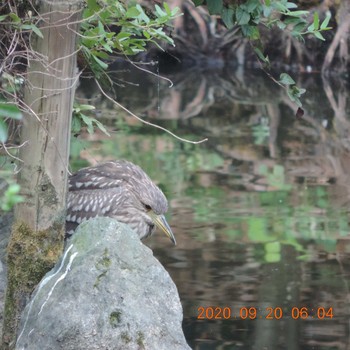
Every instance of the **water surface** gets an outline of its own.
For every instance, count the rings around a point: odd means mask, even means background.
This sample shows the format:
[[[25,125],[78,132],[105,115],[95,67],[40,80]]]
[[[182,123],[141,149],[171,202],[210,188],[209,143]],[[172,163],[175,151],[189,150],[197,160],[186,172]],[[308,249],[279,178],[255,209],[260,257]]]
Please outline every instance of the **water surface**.
[[[241,68],[215,72],[182,72],[169,76],[175,84],[170,89],[167,81],[127,68],[115,67],[116,94],[118,102],[146,120],[167,128],[178,135],[193,140],[208,138],[207,142],[197,145],[182,142],[160,130],[141,124],[101,96],[92,82],[83,84],[79,93],[81,103],[92,103],[98,107],[97,114],[110,129],[111,138],[99,132],[91,136],[85,133],[74,138],[72,145],[72,163],[75,168],[109,159],[125,158],[139,164],[164,191],[170,202],[168,219],[179,244],[174,247],[168,239],[159,232],[145,242],[169,272],[178,288],[184,311],[184,331],[189,345],[194,349],[349,349],[349,269],[350,265],[349,222],[349,125],[349,91],[341,81],[325,81],[315,74],[298,77],[298,84],[309,89],[303,100],[305,115],[301,118],[295,118],[296,106],[291,103],[282,91],[259,71],[245,71]]]

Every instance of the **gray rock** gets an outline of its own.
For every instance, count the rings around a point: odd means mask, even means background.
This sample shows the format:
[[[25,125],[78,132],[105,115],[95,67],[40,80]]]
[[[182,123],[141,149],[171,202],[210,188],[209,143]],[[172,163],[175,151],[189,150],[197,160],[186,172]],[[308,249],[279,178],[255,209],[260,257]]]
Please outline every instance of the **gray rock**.
[[[0,334],[2,334],[3,321],[4,305],[5,296],[7,281],[7,275],[6,254],[6,250],[9,240],[13,218],[13,212],[4,212],[0,210]]]
[[[190,349],[185,340],[182,329],[182,308],[176,287],[169,275],[147,247],[140,241],[136,233],[127,226],[109,218],[97,218],[81,224],[78,230],[68,242],[61,261],[44,277],[23,313],[16,349],[51,350],[55,349],[76,350],[148,349],[157,350]]]

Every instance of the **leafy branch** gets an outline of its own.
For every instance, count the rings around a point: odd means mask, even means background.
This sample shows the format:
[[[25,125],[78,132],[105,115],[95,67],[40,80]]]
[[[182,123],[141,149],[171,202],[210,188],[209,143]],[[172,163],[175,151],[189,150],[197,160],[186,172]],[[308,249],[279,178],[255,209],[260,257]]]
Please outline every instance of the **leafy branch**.
[[[8,137],[8,127],[6,121],[7,119],[20,120],[22,119],[22,114],[18,107],[15,103],[10,100],[9,96],[13,96],[14,93],[19,89],[23,82],[21,79],[17,79],[11,75],[6,73],[3,73],[0,80],[0,144],[6,142]]]
[[[154,13],[150,15],[138,4],[132,6],[128,6],[121,2],[112,0],[106,0],[97,2],[96,0],[87,0],[87,7],[84,11],[81,29],[81,38],[80,43],[85,59],[97,78],[101,76],[108,67],[108,62],[116,55],[130,56],[145,51],[148,43],[153,43],[160,47],[156,40],[162,40],[174,46],[173,39],[165,33],[164,26],[180,14],[178,8],[171,10],[168,4],[164,3],[162,8],[156,4]]]
[[[314,12],[312,25],[309,21],[309,11],[297,10],[297,5],[287,0],[249,0],[241,3],[231,0],[194,0],[195,6],[206,5],[211,15],[219,15],[227,28],[231,29],[235,26],[238,26],[243,36],[250,40],[252,47],[260,62],[270,67],[269,57],[263,53],[264,49],[261,40],[260,25],[267,27],[269,29],[276,27],[289,33],[298,40],[304,40],[304,36],[310,34],[321,40],[325,40],[321,32],[332,29],[328,25],[331,18],[329,11],[321,23],[318,13]],[[279,81],[273,78],[274,81],[285,88],[290,99],[301,109],[300,97],[305,91],[305,89],[298,88],[292,78],[283,72]]]
[[[32,18],[28,17],[29,18],[21,19],[16,13],[12,12],[11,13],[3,15],[0,16],[0,22],[5,22],[4,24],[8,24],[14,28],[23,32],[34,32],[38,37],[43,38],[43,35],[39,28],[33,23]]]
[[[110,136],[110,135],[103,124],[99,121],[96,119],[85,114],[86,111],[91,111],[96,110],[94,106],[75,103],[74,104],[73,108],[72,131],[74,133],[79,133],[84,125],[87,127],[87,131],[91,134],[95,133],[94,132],[94,126],[95,126],[108,136]]]

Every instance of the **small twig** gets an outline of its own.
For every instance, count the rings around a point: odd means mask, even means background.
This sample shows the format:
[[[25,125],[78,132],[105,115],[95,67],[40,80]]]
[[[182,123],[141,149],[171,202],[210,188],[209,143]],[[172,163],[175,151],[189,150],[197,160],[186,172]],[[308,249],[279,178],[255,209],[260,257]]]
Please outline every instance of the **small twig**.
[[[18,162],[24,163],[22,162],[25,162],[21,159],[11,154],[8,150],[8,149],[12,149],[15,148],[19,150],[19,149],[25,145],[28,141],[26,141],[21,144],[22,145],[11,147],[7,147],[5,143],[1,143],[1,144],[7,155],[11,158],[12,158]],[[18,167],[16,163],[15,162],[14,174],[16,174],[20,171],[16,169]]]
[[[278,81],[273,75],[266,70],[262,63],[262,62],[257,55],[256,53],[255,55],[256,57],[261,70],[275,83],[284,89],[287,90],[286,86],[285,86]],[[254,51],[254,47],[250,40],[249,43],[249,44],[253,51]]]
[[[155,73],[147,69],[141,67],[136,64],[132,61],[130,60],[128,56],[125,56],[126,58],[129,62],[131,64],[138,69],[152,75],[162,79],[168,81],[170,85],[169,86],[170,89],[173,85],[173,82],[169,79],[165,77]]]
[[[47,134],[52,142],[57,151],[58,156],[64,165],[66,170],[69,175],[71,175],[70,171],[69,171],[67,163],[63,158],[58,150],[58,147],[55,141],[47,129],[37,113],[27,104],[23,101],[25,100],[20,100],[19,102],[19,106],[20,110],[21,110],[29,116],[34,118],[40,125]],[[25,144],[29,141],[25,141],[19,147],[25,146]],[[17,158],[12,155],[10,156],[17,159]],[[23,162],[23,160],[19,159],[17,160]],[[6,147],[6,145],[4,148],[7,153]]]
[[[132,112],[109,96],[102,88],[96,78],[95,81],[100,90],[105,97],[113,103],[141,122],[145,124],[162,130],[166,132],[175,138],[181,141],[193,144],[199,144],[207,141],[209,139],[207,138],[203,139],[199,141],[193,141],[182,138],[176,135],[167,129],[158,125],[144,120],[133,113]]]

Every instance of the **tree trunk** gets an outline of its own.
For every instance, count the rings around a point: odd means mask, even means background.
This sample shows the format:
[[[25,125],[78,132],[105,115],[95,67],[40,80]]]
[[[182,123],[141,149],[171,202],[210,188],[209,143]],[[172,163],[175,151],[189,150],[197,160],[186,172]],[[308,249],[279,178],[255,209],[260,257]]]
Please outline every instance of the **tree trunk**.
[[[39,10],[41,19],[38,25],[43,35],[43,39],[32,33],[24,100],[24,121],[21,132],[21,141],[27,143],[21,148],[20,157],[23,161],[18,179],[25,202],[18,205],[15,212],[15,220],[8,249],[8,285],[6,293],[3,334],[3,349],[14,349],[21,313],[34,288],[44,275],[55,263],[62,251],[65,228],[65,210],[71,118],[76,81],[76,37],[80,15],[80,0],[57,1],[41,1]]]
[[[333,39],[331,44],[328,49],[323,63],[322,69],[322,73],[325,74],[330,69],[338,48],[339,48],[339,60],[338,69],[343,72],[347,70],[348,65],[350,61],[349,43],[350,23],[350,0],[344,0],[340,2],[339,10],[337,12],[337,17],[338,27],[335,35]]]

